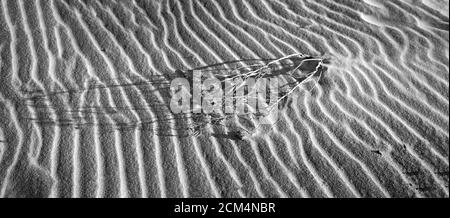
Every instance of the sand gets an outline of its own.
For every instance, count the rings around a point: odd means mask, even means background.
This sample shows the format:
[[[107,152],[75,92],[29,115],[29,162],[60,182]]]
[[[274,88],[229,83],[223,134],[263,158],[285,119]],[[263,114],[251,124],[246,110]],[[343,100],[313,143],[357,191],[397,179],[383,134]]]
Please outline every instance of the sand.
[[[448,1],[435,0],[401,1],[366,0],[362,1],[258,0],[150,0],[146,1],[18,0],[0,0],[0,197],[289,197],[449,197],[449,32]],[[275,125],[258,127],[254,120],[235,117],[227,119],[224,125],[207,125],[195,132],[189,130],[197,121],[193,117],[173,113],[167,108],[171,98],[170,81],[178,75],[217,64],[227,66],[238,60],[273,60],[298,53],[327,59],[326,70],[317,83],[301,85],[286,99]],[[244,136],[233,134],[246,129]]]

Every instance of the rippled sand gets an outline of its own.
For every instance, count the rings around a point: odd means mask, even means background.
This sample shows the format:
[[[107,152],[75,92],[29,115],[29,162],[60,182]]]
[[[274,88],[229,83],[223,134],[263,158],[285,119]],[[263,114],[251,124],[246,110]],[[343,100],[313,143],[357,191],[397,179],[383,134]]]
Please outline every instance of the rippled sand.
[[[301,0],[150,0],[146,1],[20,0],[0,0],[0,197],[449,197],[449,32],[448,1],[440,0],[405,1]],[[275,126],[262,128],[241,141],[223,137],[232,130],[254,126],[251,120],[233,119],[224,126],[207,127],[208,134],[184,135],[192,120],[172,113],[167,108],[170,98],[169,84],[177,69],[187,70],[235,60],[280,58],[295,53],[326,57],[330,61],[319,85],[313,89],[302,87],[290,96]]]

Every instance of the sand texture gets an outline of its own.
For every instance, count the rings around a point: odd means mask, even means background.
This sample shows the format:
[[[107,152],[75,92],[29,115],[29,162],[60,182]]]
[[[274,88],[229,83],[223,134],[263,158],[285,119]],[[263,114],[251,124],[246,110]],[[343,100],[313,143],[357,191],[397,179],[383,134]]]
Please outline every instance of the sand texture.
[[[449,197],[449,2],[441,0],[219,0],[0,0],[0,197],[295,197]],[[254,119],[236,116],[227,117],[221,125],[209,123],[197,129],[191,127],[200,121],[188,114],[174,114],[168,107],[171,98],[170,81],[197,68],[218,75],[222,66],[232,67],[247,61],[262,63],[299,53],[322,58],[326,67],[315,82],[302,84],[284,99],[276,124],[258,126]]]

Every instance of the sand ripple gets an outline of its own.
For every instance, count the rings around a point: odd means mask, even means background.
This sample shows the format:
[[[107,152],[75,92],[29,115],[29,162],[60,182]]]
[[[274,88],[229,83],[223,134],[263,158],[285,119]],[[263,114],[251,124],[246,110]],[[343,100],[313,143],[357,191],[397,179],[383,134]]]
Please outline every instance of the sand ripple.
[[[409,1],[365,1],[223,0],[90,1],[69,0],[0,0],[0,197],[448,197],[449,171],[449,34],[448,2],[437,0]],[[301,53],[327,57],[331,61],[319,86],[312,90],[305,86],[293,94],[280,115],[280,121],[270,128],[263,128],[244,140],[233,140],[220,136],[236,128],[250,128],[252,121],[235,119],[221,127],[207,127],[210,134],[186,135],[186,130],[192,122],[191,118],[173,114],[168,109],[170,98],[169,82],[177,69],[192,69],[235,60],[279,58],[294,53]]]

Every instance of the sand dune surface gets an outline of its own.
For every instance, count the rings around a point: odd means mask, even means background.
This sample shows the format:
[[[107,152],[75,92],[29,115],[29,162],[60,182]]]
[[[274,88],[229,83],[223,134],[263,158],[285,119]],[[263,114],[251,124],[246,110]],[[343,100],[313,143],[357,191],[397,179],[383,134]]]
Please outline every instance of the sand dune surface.
[[[449,33],[448,0],[410,0],[404,1],[354,0],[183,0],[113,1],[57,0],[0,0],[0,197],[290,197],[449,197]],[[221,125],[209,123],[191,132],[198,119],[190,114],[175,114],[169,108],[171,97],[170,83],[175,78],[188,75],[194,69],[223,76],[221,69],[273,61],[293,54],[305,54],[327,60],[318,79],[298,86],[283,102],[277,121],[274,125],[259,125],[251,118],[232,116]]]

